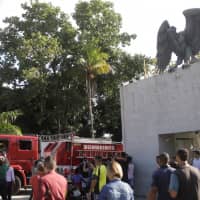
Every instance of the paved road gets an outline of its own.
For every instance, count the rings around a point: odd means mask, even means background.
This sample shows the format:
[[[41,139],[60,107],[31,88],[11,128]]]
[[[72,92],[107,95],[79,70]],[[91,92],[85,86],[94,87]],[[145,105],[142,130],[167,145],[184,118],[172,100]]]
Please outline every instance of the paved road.
[[[18,195],[16,195],[12,196],[12,200],[29,200],[31,189],[29,188],[25,190],[23,188]],[[144,200],[147,198],[143,197],[139,197],[137,196],[136,195],[135,200]],[[0,199],[1,200],[1,196]]]
[[[25,190],[23,189],[21,189],[18,195],[14,195],[12,196],[12,200],[29,200],[31,189],[29,188]],[[1,200],[1,196],[0,199]]]
[[[16,195],[12,196],[12,200],[29,200],[29,195],[21,195],[15,196]],[[0,199],[1,199],[1,198],[0,197]]]

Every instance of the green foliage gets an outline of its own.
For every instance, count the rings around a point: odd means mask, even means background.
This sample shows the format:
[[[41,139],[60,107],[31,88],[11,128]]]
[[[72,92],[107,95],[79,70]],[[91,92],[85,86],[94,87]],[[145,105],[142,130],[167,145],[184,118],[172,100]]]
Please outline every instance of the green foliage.
[[[20,18],[14,16],[3,20],[7,25],[4,29],[0,30],[0,112],[6,112],[12,110],[21,110],[23,114],[14,122],[21,127],[23,132],[40,133],[53,133],[73,131],[84,133],[84,130],[88,130],[90,118],[88,114],[89,110],[88,103],[88,93],[91,100],[95,100],[95,102],[89,101],[94,110],[95,131],[97,129],[97,135],[107,132],[114,134],[116,138],[120,139],[121,129],[119,91],[118,87],[123,81],[127,81],[144,75],[144,60],[147,66],[151,64],[151,60],[142,55],[136,55],[132,56],[120,50],[120,46],[130,45],[131,40],[136,38],[136,34],[121,33],[122,21],[120,14],[116,13],[111,2],[99,0],[93,0],[89,1],[80,1],[76,6],[73,15],[76,24],[76,28],[72,26],[67,14],[63,13],[59,8],[46,3],[41,3],[35,0],[35,3],[22,5],[24,12]],[[5,126],[4,122],[1,126]]]
[[[102,53],[100,48],[96,47],[98,45],[95,40],[94,42],[92,39],[92,41],[88,41],[83,48],[85,51],[82,52],[85,54],[85,59],[84,57],[86,63],[85,67],[86,75],[86,84],[88,99],[89,116],[91,127],[91,134],[93,138],[94,136],[94,132],[93,125],[94,127],[93,120],[93,113],[92,96],[93,98],[96,92],[94,88],[94,87],[96,84],[95,80],[94,80],[97,75],[99,75],[106,74],[110,72],[110,67],[108,63],[106,63],[107,58],[108,60],[108,55],[105,53],[103,51]]]
[[[102,47],[106,47],[110,48],[110,46],[115,46],[118,44],[119,40],[119,35],[121,24],[121,16],[113,11],[113,4],[110,2],[106,2],[99,0],[91,0],[90,2],[84,1],[79,2],[76,6],[74,15],[73,16],[79,29],[81,32],[80,39],[88,38],[88,40],[93,38],[97,38],[99,39],[99,43]]]
[[[94,40],[90,41],[87,41],[87,43],[83,45],[82,50],[82,63],[85,69],[83,69],[87,72],[91,73],[95,76],[97,75],[106,74],[110,72],[110,65],[105,61],[107,61],[109,57],[107,53],[103,52],[102,51],[100,47],[98,47],[98,42]]]
[[[6,124],[13,123],[16,119],[16,118],[21,115],[23,114],[19,111],[17,110],[13,110],[15,111],[3,112],[0,114],[0,124]]]
[[[15,111],[3,112],[0,114],[0,134],[7,134],[22,135],[21,129],[17,126],[10,124],[13,123],[16,119],[16,118],[22,114],[20,111],[16,110]]]
[[[44,35],[43,36],[40,32],[36,32],[31,34],[31,38],[29,39],[23,39],[22,42],[21,48],[18,55],[19,62],[26,68],[36,67],[39,68],[44,74],[46,66],[51,62],[57,57],[61,55],[62,50],[57,39],[57,38],[52,37]]]
[[[22,72],[22,77],[23,75],[24,79],[30,81],[28,80],[39,79],[40,77],[40,72],[39,71],[36,67],[32,67],[28,69],[24,69]]]
[[[49,4],[36,2],[29,6],[28,4],[23,4],[22,7],[25,11],[21,18],[11,17],[4,21],[10,25],[0,32],[1,46],[0,44],[1,55],[0,64],[3,66],[0,70],[4,76],[3,77],[3,82],[12,85],[13,93],[20,93],[15,104],[14,109],[19,108],[23,111],[24,115],[21,119],[21,123],[26,124],[24,129],[29,132],[33,132],[33,130],[37,132],[46,131],[59,131],[69,126],[67,119],[68,111],[71,115],[80,108],[77,104],[75,109],[72,113],[71,109],[76,106],[68,106],[68,105],[72,104],[71,98],[67,97],[72,90],[79,94],[74,83],[78,76],[72,77],[76,70],[72,69],[71,70],[74,60],[71,59],[73,51],[76,45],[75,42],[76,31],[68,20],[68,16],[64,13],[60,11],[60,9]],[[7,106],[1,109],[9,109]],[[70,79],[65,80],[66,76]],[[10,41],[12,38],[12,44]]]
[[[5,134],[18,135],[22,135],[21,129],[18,127],[14,125],[12,125],[8,123],[1,123],[0,126],[0,134]]]

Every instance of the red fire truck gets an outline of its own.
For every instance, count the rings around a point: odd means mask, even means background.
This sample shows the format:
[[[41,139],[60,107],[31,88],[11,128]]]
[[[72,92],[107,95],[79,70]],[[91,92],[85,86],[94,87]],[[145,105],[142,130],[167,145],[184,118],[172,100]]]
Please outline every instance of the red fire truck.
[[[1,153],[6,155],[10,164],[14,169],[15,175],[16,180],[15,183],[14,193],[17,193],[22,186],[26,186],[27,184],[27,178],[31,177],[32,167],[35,160],[38,160],[39,156],[38,151],[39,153],[38,137],[36,136],[26,136],[6,135],[0,135],[0,149]]]
[[[107,158],[115,156],[118,157],[120,156],[122,151],[123,151],[123,147],[122,143],[116,142],[111,141],[113,140],[102,138],[82,138],[75,136],[71,133],[68,137],[63,140],[60,139],[54,142],[50,142],[44,149],[43,152],[43,156],[45,157],[49,155],[53,155],[55,157],[57,164],[58,170],[66,176],[69,174],[71,174],[71,170],[77,167],[80,163],[80,162],[83,158],[87,158],[88,160],[92,160],[96,156],[102,156],[103,159],[107,159]],[[44,137],[42,141],[45,141]]]
[[[47,135],[37,136],[26,136],[4,135],[0,135],[0,152],[6,154],[9,161],[11,165],[14,169],[16,178],[16,182],[14,190],[15,193],[19,191],[20,188],[26,186],[31,175],[33,165],[35,161],[39,159],[40,156],[45,157],[49,155],[53,155],[57,162],[58,167],[58,171],[67,177],[71,172],[71,170],[78,166],[82,158],[93,159],[97,155],[101,155],[105,159],[111,156],[120,156],[123,149],[122,143],[118,143],[107,139],[98,138],[94,139],[88,138],[80,138],[71,133],[67,134]]]

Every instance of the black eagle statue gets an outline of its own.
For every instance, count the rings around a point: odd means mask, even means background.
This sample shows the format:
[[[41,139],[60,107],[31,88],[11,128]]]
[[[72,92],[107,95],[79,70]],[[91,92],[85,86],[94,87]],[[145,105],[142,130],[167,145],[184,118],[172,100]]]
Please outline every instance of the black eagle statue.
[[[184,30],[180,32],[176,32],[176,28],[174,26],[170,26],[168,22],[169,21],[164,21],[161,25],[158,31],[157,40],[157,66],[159,70],[159,72],[163,72],[166,69],[170,62],[172,53],[176,53],[175,54],[177,58],[176,64],[174,68],[183,63],[186,64],[186,65],[196,61],[195,55],[197,55],[200,50],[200,8],[195,8],[191,9],[188,9],[182,12],[186,19],[186,25]]]

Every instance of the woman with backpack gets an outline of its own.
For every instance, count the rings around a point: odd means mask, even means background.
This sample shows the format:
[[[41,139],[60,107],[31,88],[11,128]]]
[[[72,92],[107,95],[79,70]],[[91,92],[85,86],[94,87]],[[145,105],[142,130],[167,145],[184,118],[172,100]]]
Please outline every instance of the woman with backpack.
[[[6,158],[4,156],[0,156],[0,194],[2,198],[2,200],[7,200],[7,188],[6,179],[6,175],[8,168],[6,161]]]

